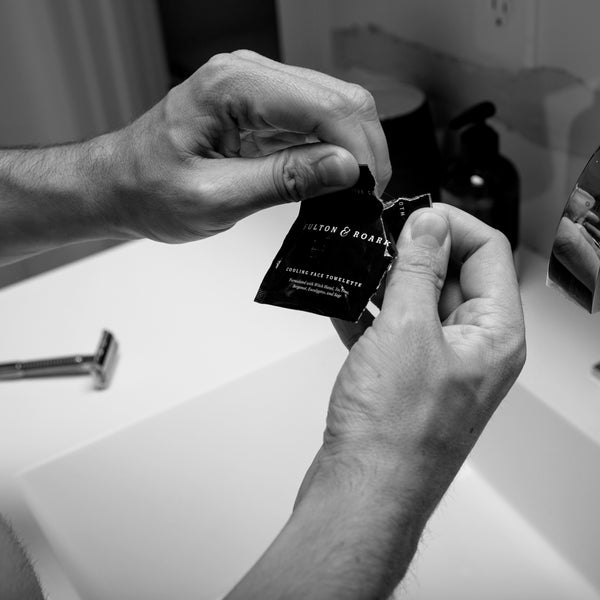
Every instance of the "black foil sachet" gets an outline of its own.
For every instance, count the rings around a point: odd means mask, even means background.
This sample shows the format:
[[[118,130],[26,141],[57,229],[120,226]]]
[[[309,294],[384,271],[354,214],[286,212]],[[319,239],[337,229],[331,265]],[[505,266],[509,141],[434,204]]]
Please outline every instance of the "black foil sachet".
[[[384,201],[384,210],[382,215],[384,223],[389,234],[394,241],[397,241],[401,231],[408,218],[412,213],[421,208],[432,207],[432,201],[431,196],[428,192],[411,198],[403,198],[391,199],[391,201]]]
[[[302,202],[299,214],[263,280],[254,301],[356,322],[382,281],[396,254],[393,232],[399,231],[409,214],[424,204],[416,201],[414,210],[409,200],[401,199],[385,204],[374,195],[375,182],[367,166],[361,164],[358,182],[351,188],[314,199]],[[432,205],[428,194],[425,206]]]

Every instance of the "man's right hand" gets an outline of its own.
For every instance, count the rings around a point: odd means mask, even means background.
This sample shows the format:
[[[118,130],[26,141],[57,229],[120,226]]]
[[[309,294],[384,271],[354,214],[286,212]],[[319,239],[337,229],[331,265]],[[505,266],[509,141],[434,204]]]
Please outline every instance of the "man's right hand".
[[[116,150],[120,191],[110,205],[126,236],[147,237],[166,242],[182,242],[205,238],[225,230],[252,213],[278,204],[303,200],[349,187],[358,179],[358,162],[369,165],[381,193],[392,175],[387,145],[372,95],[361,87],[312,70],[282,64],[245,50],[215,56],[135,122],[110,138]]]
[[[314,71],[275,62],[248,50],[215,56],[142,116],[125,128],[81,143],[48,148],[0,151],[0,264],[67,243],[106,238],[121,239],[147,238],[174,243],[199,240],[231,228],[238,221],[255,212],[278,204],[300,201],[352,186],[359,176],[359,163],[368,164],[381,193],[392,175],[387,145],[372,95],[363,88]]]

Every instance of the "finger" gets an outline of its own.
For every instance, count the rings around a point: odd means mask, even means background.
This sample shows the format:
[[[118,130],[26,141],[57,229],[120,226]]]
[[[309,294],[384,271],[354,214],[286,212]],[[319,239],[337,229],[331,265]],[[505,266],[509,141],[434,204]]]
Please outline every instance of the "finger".
[[[431,324],[440,323],[438,313],[438,303],[447,272],[451,244],[449,223],[446,217],[439,211],[432,209],[421,209],[410,216],[398,239],[398,255],[389,276],[380,318],[391,324],[398,324],[406,320],[417,320]]]
[[[453,312],[457,310],[459,306],[463,304],[465,300],[460,287],[460,284],[456,279],[445,284],[440,296],[438,311],[440,319],[443,323],[448,319]]]
[[[227,215],[227,219],[234,222],[259,210],[282,203],[300,201],[326,193],[350,187],[358,180],[359,169],[354,157],[345,149],[327,144],[317,143],[293,147],[264,157],[247,159],[241,158],[212,160],[208,159],[198,159],[198,169],[197,174],[199,189],[207,189],[206,182],[210,178],[210,188],[207,192],[208,198],[218,206],[220,213]]]
[[[333,94],[330,101],[339,94],[346,107],[341,110],[346,127],[351,128],[354,139],[350,140],[344,136],[350,146],[344,145],[338,137],[340,130],[325,122],[316,132],[322,141],[340,144],[353,152],[358,162],[369,165],[377,184],[376,192],[380,195],[385,188],[391,176],[391,166],[386,139],[379,119],[374,101],[370,93],[360,86],[352,84],[313,70],[282,64],[247,50],[243,50],[232,53],[237,57],[291,77],[301,79],[313,85],[319,86],[323,93]],[[359,136],[358,127],[362,129]]]
[[[435,203],[434,208],[449,221],[452,243],[451,257],[460,265],[460,286],[464,301],[452,316],[450,321],[476,325],[497,330],[513,327],[522,330],[522,311],[519,290],[510,245],[504,235],[469,214],[449,205]],[[469,300],[478,300],[478,310],[473,310]]]
[[[589,228],[582,224],[578,223],[576,225],[580,233],[580,234],[586,241],[590,246],[597,248],[597,244],[592,233]]]
[[[440,297],[438,305],[438,311],[442,324],[465,300],[460,284],[460,271],[461,265],[457,264],[451,257],[449,264],[445,282]]]
[[[583,226],[588,233],[596,240],[596,242],[600,241],[600,231],[599,229],[588,222],[583,222]]]
[[[552,251],[554,257],[579,281],[589,290],[594,292],[600,265],[598,258],[593,249],[593,245],[584,238],[582,234],[585,230],[566,217],[562,217],[558,227]]]
[[[245,131],[240,136],[241,141],[239,155],[245,158],[263,156],[292,146],[303,145],[315,140],[309,140],[307,135],[284,131],[279,131],[275,132],[271,131]]]
[[[282,132],[268,134],[265,132],[244,132],[240,137],[241,142],[239,154],[237,156],[245,158],[252,158],[264,156],[292,146],[307,144],[307,135],[288,132]]]
[[[374,161],[374,165],[368,162],[377,183],[376,192],[380,196],[390,180],[392,172],[387,143],[380,121],[373,98],[369,93],[365,94],[365,89],[359,86],[310,69],[279,63],[251,51],[241,50],[233,53],[239,56],[287,73],[303,78],[326,87],[340,90],[352,99],[358,98],[359,110],[363,112],[361,124],[369,142]]]
[[[352,100],[358,105],[358,113],[361,117],[361,125],[369,142],[374,161],[374,165],[369,164],[376,180],[376,193],[381,196],[391,178],[392,171],[387,142],[376,107],[375,101],[370,92],[366,91],[362,86],[340,80],[319,72],[304,68],[285,65],[280,65],[281,68],[327,87],[332,86],[338,87]]]

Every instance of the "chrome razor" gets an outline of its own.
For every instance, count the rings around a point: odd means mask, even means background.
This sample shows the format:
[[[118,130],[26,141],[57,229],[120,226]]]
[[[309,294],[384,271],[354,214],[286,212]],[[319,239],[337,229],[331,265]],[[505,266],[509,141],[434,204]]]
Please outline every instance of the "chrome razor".
[[[112,332],[103,329],[99,343],[94,354],[86,355],[82,354],[62,357],[4,363],[0,363],[0,380],[10,380],[24,378],[91,374],[95,389],[104,389],[109,386],[113,376],[118,358],[118,343]]]

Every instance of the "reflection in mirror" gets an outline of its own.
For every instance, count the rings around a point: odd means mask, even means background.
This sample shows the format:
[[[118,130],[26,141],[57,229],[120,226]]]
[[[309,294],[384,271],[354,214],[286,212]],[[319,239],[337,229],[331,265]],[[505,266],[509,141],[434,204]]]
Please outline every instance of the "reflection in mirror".
[[[571,299],[591,313],[600,311],[600,147],[592,157],[581,174],[569,198],[558,226],[549,263],[548,276],[548,284],[561,290]]]

